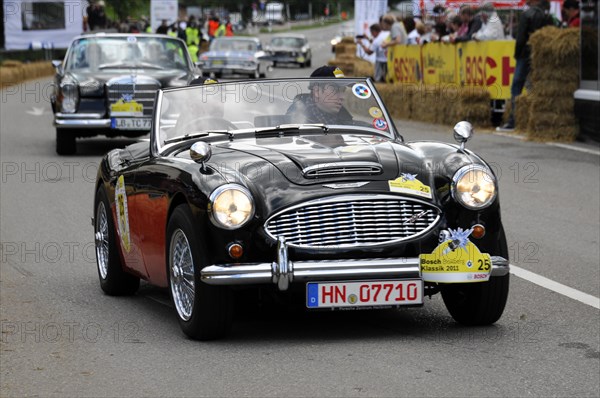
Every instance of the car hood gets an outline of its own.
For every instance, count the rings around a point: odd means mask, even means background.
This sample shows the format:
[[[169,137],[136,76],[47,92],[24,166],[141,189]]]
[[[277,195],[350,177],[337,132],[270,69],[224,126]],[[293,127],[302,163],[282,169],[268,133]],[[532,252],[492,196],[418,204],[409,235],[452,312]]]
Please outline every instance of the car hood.
[[[81,70],[67,73],[79,83],[82,96],[100,96],[104,95],[104,86],[110,79],[122,77],[129,77],[134,75],[138,78],[148,77],[159,82],[161,87],[186,86],[195,76],[190,72],[179,69],[167,69],[163,70],[143,69],[126,69],[114,70],[92,71]]]
[[[210,51],[203,54],[202,53],[202,57],[215,58],[239,59],[246,59],[250,57],[255,57],[256,52],[252,51]]]
[[[309,185],[327,182],[352,181],[388,181],[396,179],[405,170],[414,172],[415,168],[422,169],[423,161],[417,152],[406,145],[383,139],[375,139],[369,136],[333,135],[250,139],[218,144],[214,148],[211,162],[231,168],[233,165],[250,180],[256,180],[255,171],[250,168],[244,169],[243,165],[260,163],[272,169],[260,174],[271,179],[274,173],[282,176],[290,182],[299,185]],[[269,181],[261,181],[261,184],[269,184]]]
[[[271,46],[270,49],[272,51],[288,52],[295,51],[299,51],[303,48],[300,46],[296,47],[288,46]]]
[[[437,204],[449,194],[452,175],[466,164],[485,164],[480,158],[468,151],[460,151],[456,145],[431,141],[401,142],[356,135],[313,136],[249,139],[237,139],[227,142],[212,143],[212,155],[208,163],[212,174],[216,172],[222,178],[208,178],[192,163],[185,162],[189,172],[196,175],[195,180],[207,194],[225,183],[237,183],[248,187],[258,201],[264,205],[264,214],[270,214],[277,209],[296,203],[321,197],[326,194],[334,195],[343,194],[399,192],[417,199]],[[382,173],[355,175],[343,172],[350,170],[352,165],[380,164]],[[335,166],[344,163],[350,168],[332,168],[334,172],[317,178],[307,177],[304,171],[311,167],[327,171],[329,166]],[[402,183],[409,179],[430,188],[426,194],[410,187],[404,189]],[[180,151],[177,157],[190,160],[190,151]],[[332,140],[326,143],[325,138]]]

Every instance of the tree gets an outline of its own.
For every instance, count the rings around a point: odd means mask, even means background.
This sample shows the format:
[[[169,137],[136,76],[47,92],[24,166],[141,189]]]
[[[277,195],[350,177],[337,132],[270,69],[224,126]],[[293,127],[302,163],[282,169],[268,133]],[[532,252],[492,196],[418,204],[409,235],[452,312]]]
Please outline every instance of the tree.
[[[113,20],[121,21],[126,20],[127,17],[131,17],[136,19],[143,15],[149,16],[150,10],[150,0],[129,0],[125,1],[119,0],[105,0],[106,6],[106,12],[108,17]]]

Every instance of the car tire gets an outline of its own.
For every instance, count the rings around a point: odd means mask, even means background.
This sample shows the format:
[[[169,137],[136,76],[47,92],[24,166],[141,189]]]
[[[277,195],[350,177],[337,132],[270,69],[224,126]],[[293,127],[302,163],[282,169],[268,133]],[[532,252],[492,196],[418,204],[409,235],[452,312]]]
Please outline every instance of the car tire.
[[[273,61],[272,65],[273,67],[277,67],[277,63],[278,65],[277,61]]]
[[[67,129],[57,128],[56,131],[56,150],[57,154],[62,155],[71,155],[76,153],[76,139],[74,134]]]
[[[311,67],[312,63],[312,60],[310,59],[308,59],[305,64],[306,67]]]
[[[258,66],[257,68],[254,72],[250,74],[250,78],[253,79],[259,79],[261,76],[260,69]]]
[[[204,283],[201,279],[200,271],[207,263],[205,239],[199,226],[193,220],[192,213],[188,205],[180,205],[173,212],[167,227],[167,271],[169,283],[169,289],[177,314],[179,323],[182,330],[189,338],[200,340],[211,340],[225,337],[231,329],[233,316],[233,297],[232,292],[228,287],[212,286]]]
[[[94,221],[95,245],[97,268],[101,289],[108,295],[114,296],[131,295],[138,290],[140,282],[139,278],[124,271],[122,266],[121,259],[116,238],[116,230],[110,208],[111,209],[105,189],[101,186],[96,193],[95,202],[95,216]]]
[[[509,280],[510,274],[502,276],[490,277],[489,281],[485,282],[454,284],[450,284],[443,286],[441,291],[443,300],[447,309],[454,320],[461,324],[469,326],[480,326],[493,324],[501,317],[507,301],[509,290]],[[498,238],[498,246],[495,252],[508,260],[508,251],[504,231],[501,226]]]

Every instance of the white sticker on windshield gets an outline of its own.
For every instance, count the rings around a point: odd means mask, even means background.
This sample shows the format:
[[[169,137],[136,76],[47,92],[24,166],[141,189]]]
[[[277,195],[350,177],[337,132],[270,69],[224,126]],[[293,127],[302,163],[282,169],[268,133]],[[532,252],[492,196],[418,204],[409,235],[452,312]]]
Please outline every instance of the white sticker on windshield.
[[[128,35],[127,40],[129,43],[133,43],[137,42],[137,38],[134,36],[129,36]]]
[[[357,83],[353,85],[352,89],[352,93],[358,98],[363,99],[367,99],[371,97],[372,93],[368,86],[365,85],[360,83]]]

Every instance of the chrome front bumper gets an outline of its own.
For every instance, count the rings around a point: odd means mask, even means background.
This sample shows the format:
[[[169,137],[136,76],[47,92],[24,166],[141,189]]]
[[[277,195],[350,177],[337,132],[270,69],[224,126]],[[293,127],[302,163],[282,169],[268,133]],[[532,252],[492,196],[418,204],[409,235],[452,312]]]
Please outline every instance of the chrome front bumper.
[[[391,279],[421,279],[420,258],[395,258],[307,261],[289,261],[288,252],[284,239],[279,238],[277,248],[277,261],[270,263],[229,264],[212,265],[204,268],[201,272],[202,281],[211,285],[233,285],[262,284],[275,283],[280,291],[284,291],[288,289],[290,283],[295,282],[338,280]],[[498,256],[492,256],[492,276],[503,276],[509,273],[509,264],[507,260]]]
[[[81,113],[68,114],[60,113],[55,114],[54,127],[69,128],[111,128],[111,122],[110,118],[102,118],[102,115],[91,113],[87,114]]]

